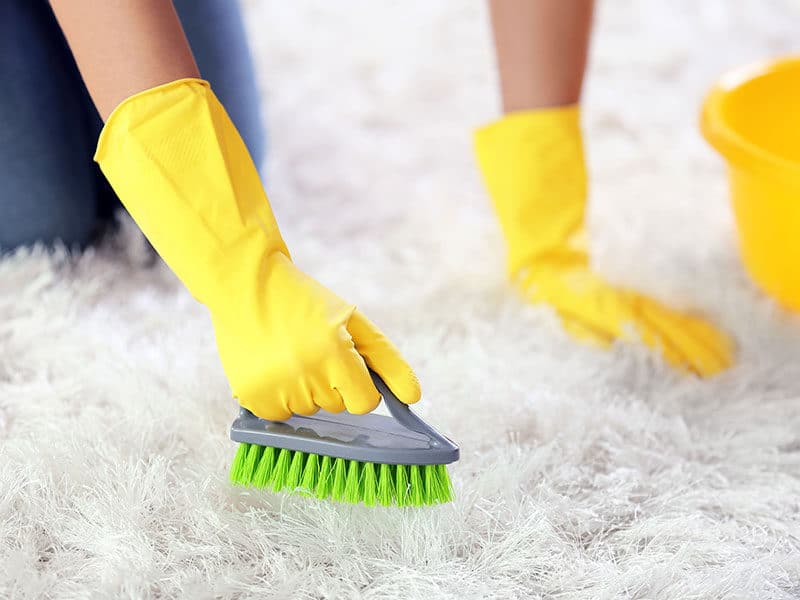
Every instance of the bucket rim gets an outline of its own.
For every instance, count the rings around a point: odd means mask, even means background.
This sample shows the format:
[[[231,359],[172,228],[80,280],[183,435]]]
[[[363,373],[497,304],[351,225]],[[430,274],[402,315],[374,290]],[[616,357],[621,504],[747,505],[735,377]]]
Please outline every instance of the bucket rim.
[[[739,168],[758,171],[769,171],[771,175],[781,175],[796,185],[800,185],[800,161],[796,162],[782,157],[750,141],[735,131],[724,118],[722,110],[724,101],[738,89],[756,79],[783,71],[796,70],[800,71],[800,54],[774,59],[766,59],[732,69],[721,76],[707,94],[703,103],[700,118],[700,129],[707,142],[713,147],[728,161]]]

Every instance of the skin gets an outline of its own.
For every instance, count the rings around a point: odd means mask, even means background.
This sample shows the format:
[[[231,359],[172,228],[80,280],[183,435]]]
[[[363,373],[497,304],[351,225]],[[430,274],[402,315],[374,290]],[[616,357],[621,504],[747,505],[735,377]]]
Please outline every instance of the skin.
[[[504,113],[573,104],[579,102],[586,64],[591,31],[594,0],[489,0]]]
[[[51,6],[66,37],[87,87],[102,118],[106,120],[115,107],[128,97],[141,91],[182,78],[199,77],[199,72],[179,19],[171,2],[163,0],[51,0]]]
[[[162,0],[51,0],[51,5],[68,41],[93,100],[104,120],[121,101],[135,93],[178,79],[200,75],[172,2]],[[594,0],[489,0],[499,73],[504,113],[546,107],[573,104],[579,101],[586,64],[594,4]]]

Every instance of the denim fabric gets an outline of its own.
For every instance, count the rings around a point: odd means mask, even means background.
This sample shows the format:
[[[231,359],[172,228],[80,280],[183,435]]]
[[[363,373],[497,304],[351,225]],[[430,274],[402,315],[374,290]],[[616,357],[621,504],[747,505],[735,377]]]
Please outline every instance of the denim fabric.
[[[47,0],[1,0],[0,9],[0,252],[39,241],[50,244],[59,239],[69,247],[83,247],[89,244],[102,226],[110,221],[119,202],[92,158],[102,122],[82,81],[74,60]],[[203,77],[209,81],[241,133],[256,163],[260,165],[264,158],[265,139],[253,66],[237,2],[229,0],[176,0],[175,5]]]

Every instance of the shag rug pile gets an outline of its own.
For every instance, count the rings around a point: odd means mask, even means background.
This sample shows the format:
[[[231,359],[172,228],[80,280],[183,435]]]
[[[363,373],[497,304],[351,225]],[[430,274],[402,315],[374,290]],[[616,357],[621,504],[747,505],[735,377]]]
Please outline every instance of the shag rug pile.
[[[606,352],[578,345],[563,333],[551,309],[523,305],[504,279],[502,245],[471,156],[471,128],[497,116],[498,106],[486,10],[482,2],[249,2],[246,7],[271,134],[267,187],[296,262],[379,322],[417,368],[426,393],[418,411],[462,445],[462,460],[451,469],[458,500],[433,510],[373,509],[235,489],[226,480],[235,448],[226,435],[236,408],[217,360],[209,320],[162,265],[142,266],[137,235],[129,222],[117,238],[82,256],[25,251],[0,261],[0,598],[501,598],[798,598],[800,588],[800,322],[759,294],[740,267],[721,161],[702,141],[695,126],[702,94],[719,73],[736,64],[790,51],[797,43],[798,6],[789,0],[609,1],[600,5],[584,111],[592,172],[592,242],[598,270],[668,301],[704,311],[737,338],[739,364],[710,382],[680,376],[640,347],[619,345]]]

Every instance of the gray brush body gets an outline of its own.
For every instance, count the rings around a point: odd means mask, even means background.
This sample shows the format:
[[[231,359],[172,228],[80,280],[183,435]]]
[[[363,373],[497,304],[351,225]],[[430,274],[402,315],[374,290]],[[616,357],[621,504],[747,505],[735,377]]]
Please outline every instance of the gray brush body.
[[[331,413],[321,410],[312,416],[295,415],[284,421],[271,421],[259,418],[243,408],[231,427],[230,436],[233,441],[365,462],[388,464],[423,465],[448,464],[459,460],[459,447],[421,419],[396,397],[376,374],[372,373],[373,380],[392,416],[374,414],[356,415],[347,412]]]

